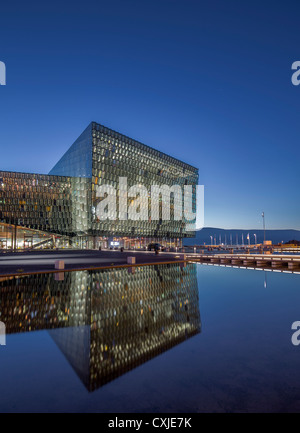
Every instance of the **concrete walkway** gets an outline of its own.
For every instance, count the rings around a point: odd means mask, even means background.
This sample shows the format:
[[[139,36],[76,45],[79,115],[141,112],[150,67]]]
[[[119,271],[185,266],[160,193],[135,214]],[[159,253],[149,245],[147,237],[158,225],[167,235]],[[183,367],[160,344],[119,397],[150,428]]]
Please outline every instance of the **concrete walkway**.
[[[0,275],[15,274],[20,273],[50,271],[54,270],[54,265],[56,260],[63,260],[65,264],[65,269],[76,269],[94,267],[127,264],[127,256],[135,256],[137,264],[164,262],[165,261],[174,261],[179,260],[179,254],[171,253],[159,253],[157,256],[154,252],[142,251],[124,251],[124,252],[109,250],[98,251],[92,250],[58,250],[54,251],[50,250],[32,251],[16,253],[0,253]]]

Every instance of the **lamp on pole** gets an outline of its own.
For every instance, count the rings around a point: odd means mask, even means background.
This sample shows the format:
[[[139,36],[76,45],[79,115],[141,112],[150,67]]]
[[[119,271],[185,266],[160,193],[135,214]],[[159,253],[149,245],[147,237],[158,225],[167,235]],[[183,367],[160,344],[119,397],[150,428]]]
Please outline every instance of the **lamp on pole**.
[[[266,240],[265,231],[265,215],[263,211],[262,213],[263,223],[264,237],[264,245]]]

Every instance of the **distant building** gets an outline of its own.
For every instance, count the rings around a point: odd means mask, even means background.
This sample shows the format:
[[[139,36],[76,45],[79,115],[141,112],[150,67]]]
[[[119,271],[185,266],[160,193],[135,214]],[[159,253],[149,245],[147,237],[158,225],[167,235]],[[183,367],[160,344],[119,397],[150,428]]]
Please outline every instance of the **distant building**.
[[[295,246],[300,246],[300,241],[298,240],[297,240],[293,239],[295,240],[291,240],[289,241],[284,243],[284,245]]]

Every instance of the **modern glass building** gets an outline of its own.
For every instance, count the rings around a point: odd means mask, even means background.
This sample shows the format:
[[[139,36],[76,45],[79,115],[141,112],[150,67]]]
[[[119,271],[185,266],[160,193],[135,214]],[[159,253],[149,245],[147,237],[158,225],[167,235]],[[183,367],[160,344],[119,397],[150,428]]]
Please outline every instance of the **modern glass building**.
[[[158,189],[164,185],[171,187],[178,184],[184,192],[185,185],[192,185],[192,205],[194,212],[196,207],[196,186],[198,182],[198,169],[181,161],[94,122],[92,122],[47,175],[7,172],[0,172],[0,247],[13,249],[37,246],[63,246],[70,245],[82,248],[90,248],[107,247],[114,243],[121,246],[142,248],[151,242],[159,242],[165,245],[179,246],[184,237],[194,237],[194,232],[186,230],[187,221],[183,218],[179,219],[174,218],[174,208],[183,205],[184,193],[181,197],[171,192],[170,197],[170,218],[164,218],[163,195],[158,195],[160,217],[153,218],[150,210],[135,220],[120,215],[120,202],[129,206],[135,201],[128,194],[120,180],[126,178],[126,187],[130,188],[136,185],[143,185],[150,194],[146,197],[147,207],[151,208],[151,186],[156,185]],[[108,213],[105,219],[99,218],[97,207],[101,199],[98,194],[99,186],[110,185],[116,192],[116,217],[112,219]]]

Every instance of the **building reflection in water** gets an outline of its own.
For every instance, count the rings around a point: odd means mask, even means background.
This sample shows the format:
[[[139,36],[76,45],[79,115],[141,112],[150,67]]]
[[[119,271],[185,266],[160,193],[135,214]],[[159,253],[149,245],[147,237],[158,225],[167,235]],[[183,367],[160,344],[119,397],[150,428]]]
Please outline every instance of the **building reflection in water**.
[[[52,274],[34,275],[4,279],[0,283],[0,320],[6,324],[6,334],[48,329],[51,336],[89,391],[93,390],[200,332],[201,328],[198,295],[196,264],[181,266],[177,264],[168,264],[130,268],[119,268],[96,271],[83,271],[61,274],[62,279]]]

